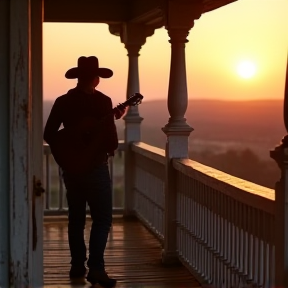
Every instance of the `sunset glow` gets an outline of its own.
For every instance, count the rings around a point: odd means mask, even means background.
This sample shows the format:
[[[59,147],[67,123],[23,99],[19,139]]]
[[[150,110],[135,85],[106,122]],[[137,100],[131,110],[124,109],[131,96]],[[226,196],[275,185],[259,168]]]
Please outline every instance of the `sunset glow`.
[[[189,99],[231,99],[232,94],[234,100],[267,99],[283,99],[283,95],[288,41],[287,31],[288,23],[288,0],[238,0],[217,10],[203,14],[190,31],[186,45],[186,63],[188,94]],[[89,23],[43,23],[43,49],[44,99],[54,100],[75,85],[76,81],[64,79],[65,72],[76,65],[79,56],[96,55],[99,59],[100,66],[111,68],[114,72],[112,79],[102,79],[98,89],[111,97],[114,104],[121,102],[125,99],[126,93],[128,70],[128,61],[127,52],[120,38],[109,33],[109,28],[107,24]],[[139,62],[140,91],[145,97],[145,101],[160,99],[167,99],[169,83],[171,48],[167,31],[164,27],[156,30],[154,35],[147,38],[140,51]]]
[[[256,71],[256,67],[255,63],[254,63],[250,61],[243,61],[239,63],[237,67],[237,71],[239,75],[240,76],[246,79],[251,78],[255,75]]]

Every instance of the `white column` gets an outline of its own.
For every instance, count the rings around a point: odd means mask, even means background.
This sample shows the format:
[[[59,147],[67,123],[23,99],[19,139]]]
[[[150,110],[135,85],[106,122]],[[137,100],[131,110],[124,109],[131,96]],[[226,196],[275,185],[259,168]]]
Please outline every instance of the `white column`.
[[[185,54],[185,43],[188,42],[187,38],[189,31],[194,26],[194,19],[200,18],[201,12],[201,5],[185,1],[168,1],[168,12],[166,28],[170,37],[171,49],[171,56],[170,73],[168,95],[168,108],[170,116],[167,124],[162,129],[167,136],[166,146],[165,150],[166,154],[166,169],[165,192],[165,219],[164,246],[162,256],[163,263],[170,264],[178,262],[177,249],[177,229],[176,225],[177,215],[177,196],[175,171],[172,166],[171,159],[176,158],[188,158],[188,139],[193,128],[186,123],[185,115],[187,107],[188,101]]]
[[[153,27],[140,24],[125,23],[122,25],[109,25],[110,33],[121,36],[121,42],[124,43],[128,53],[128,62],[129,60],[128,72],[127,93],[126,97],[128,98],[136,92],[140,92],[138,59],[141,47],[145,44],[147,37],[153,35],[154,31]],[[128,108],[127,114],[122,118],[125,122],[125,126],[124,139],[127,146],[125,153],[125,166],[124,170],[125,178],[125,202],[124,215],[127,217],[134,215],[134,197],[135,167],[133,154],[129,147],[132,142],[137,142],[141,141],[141,123],[143,119],[139,114],[138,106]]]
[[[31,184],[30,153],[31,123],[31,65],[30,61],[31,37],[30,0],[1,0],[0,5],[0,33],[2,41],[0,41],[0,69],[1,73],[0,88],[0,139],[0,198],[0,221],[1,225],[0,242],[0,259],[5,261],[3,264],[0,260],[0,287],[29,287],[31,283],[32,254],[31,207]]]
[[[288,134],[282,140],[281,145],[277,146],[274,150],[270,152],[271,157],[275,160],[279,167],[281,171],[281,176],[280,180],[276,183],[275,190],[275,287],[288,287]],[[286,80],[286,84],[284,104],[284,122],[288,132],[288,59],[287,61]]]
[[[128,52],[128,59],[129,63],[128,70],[127,93],[126,97],[127,99],[132,96],[136,92],[140,92],[139,73],[139,67],[138,62],[139,52],[141,48],[141,45],[133,44],[126,44],[125,47]],[[125,139],[126,143],[134,142],[141,140],[141,130],[140,126],[143,119],[139,114],[138,106],[129,107],[127,113],[123,118],[125,122]]]
[[[132,151],[128,148],[125,153],[124,175],[125,179],[125,204],[124,213],[125,217],[131,217],[134,213],[134,192],[135,170],[135,166],[134,159]],[[128,52],[128,59],[129,63],[128,70],[127,95],[127,99],[136,92],[140,92],[139,75],[138,61],[139,53],[142,45],[132,45],[126,44],[125,47]],[[141,123],[143,119],[139,114],[139,111],[137,106],[133,107],[129,107],[127,113],[123,118],[125,122],[124,139],[128,146],[133,142],[137,142],[141,141]]]
[[[0,39],[3,39],[0,42],[0,116],[0,232],[0,287],[9,287],[9,238],[9,202],[10,204],[9,195],[9,118],[9,77],[8,73],[9,69],[9,42],[6,40],[9,39],[9,0],[4,1],[0,1]]]

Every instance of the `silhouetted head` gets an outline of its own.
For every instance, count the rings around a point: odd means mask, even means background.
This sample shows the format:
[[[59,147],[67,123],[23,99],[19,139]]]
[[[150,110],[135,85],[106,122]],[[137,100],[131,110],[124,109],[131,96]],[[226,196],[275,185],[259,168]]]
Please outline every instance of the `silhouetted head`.
[[[66,72],[65,77],[68,79],[76,79],[74,78],[90,80],[96,78],[94,77],[108,78],[112,77],[113,73],[113,71],[107,68],[99,68],[99,62],[97,57],[93,56],[87,57],[82,56],[78,58],[78,63],[77,67],[74,67],[70,69]]]
[[[78,58],[78,60],[77,67],[74,67],[70,69],[66,72],[65,77],[68,79],[74,79],[78,78],[78,86],[82,88],[84,90],[89,90],[93,89],[97,87],[100,81],[100,77],[103,78],[108,78],[112,77],[113,73],[113,71],[107,68],[100,68],[98,58],[94,56],[92,56],[86,57],[82,56]]]

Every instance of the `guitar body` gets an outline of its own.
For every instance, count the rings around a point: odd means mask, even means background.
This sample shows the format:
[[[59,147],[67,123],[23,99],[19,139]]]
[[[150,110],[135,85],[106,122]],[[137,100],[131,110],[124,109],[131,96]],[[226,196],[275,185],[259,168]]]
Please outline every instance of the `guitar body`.
[[[88,120],[90,119],[85,119],[76,127],[63,128],[57,132],[56,136],[50,144],[51,152],[57,164],[64,170],[71,174],[78,175],[85,174],[92,170],[97,160],[99,148],[102,147],[101,139],[98,138],[86,133],[85,132],[88,126],[90,131],[99,129],[101,121],[105,120],[105,118],[95,123]],[[139,104],[143,98],[142,94],[136,93],[125,102],[114,108],[112,113],[115,115],[116,119],[120,119],[123,114],[121,111],[128,106],[134,106]]]

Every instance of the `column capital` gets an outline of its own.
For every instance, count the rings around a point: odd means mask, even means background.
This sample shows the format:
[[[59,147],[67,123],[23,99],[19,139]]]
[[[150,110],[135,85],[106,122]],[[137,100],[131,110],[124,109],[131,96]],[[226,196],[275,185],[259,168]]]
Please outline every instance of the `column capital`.
[[[170,42],[178,42],[183,43],[188,42],[187,37],[191,28],[194,26],[194,20],[199,19],[202,13],[202,1],[173,0],[169,0],[168,2],[167,15],[167,19],[165,27],[167,30],[170,37]]]
[[[278,166],[281,170],[285,169],[285,166],[288,166],[288,135],[285,135],[281,141],[281,143],[272,150],[270,152],[270,156],[273,160],[274,159]]]
[[[155,33],[154,32],[157,27],[156,27],[149,25],[134,23],[124,23],[120,24],[115,24],[109,25],[109,30],[111,34],[118,36],[120,36],[121,41],[125,46],[128,52],[128,55],[133,56],[139,56],[139,52],[141,48],[146,42],[146,38],[151,36]]]

